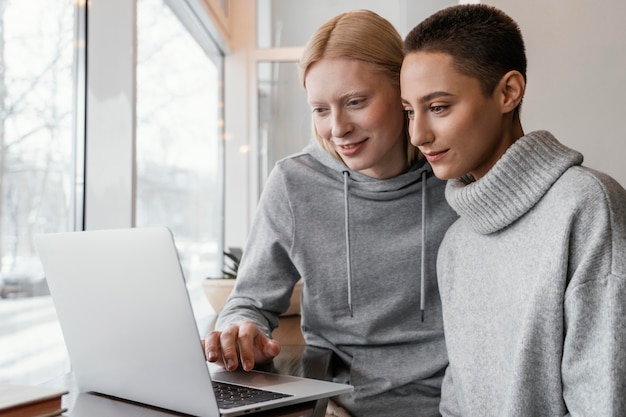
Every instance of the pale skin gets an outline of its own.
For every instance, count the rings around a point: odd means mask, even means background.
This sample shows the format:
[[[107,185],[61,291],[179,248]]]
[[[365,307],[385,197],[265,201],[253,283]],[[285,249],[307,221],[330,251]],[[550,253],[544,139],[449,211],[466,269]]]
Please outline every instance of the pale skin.
[[[407,54],[403,62],[401,73],[402,102],[409,119],[409,134],[412,142],[426,157],[438,178],[448,180],[470,174],[477,180],[486,174],[514,142],[524,134],[519,119],[514,110],[521,102],[525,87],[524,77],[517,71],[509,71],[501,79],[492,95],[487,97],[482,91],[478,79],[460,73],[454,66],[452,56],[443,53],[418,51]]]
[[[373,178],[384,179],[400,175],[408,169],[407,146],[404,136],[404,118],[399,86],[391,82],[387,75],[377,69],[371,64],[363,61],[345,58],[325,58],[309,66],[305,79],[307,96],[313,115],[313,122],[316,130],[322,138],[332,145],[343,161],[350,169]],[[251,321],[228,325],[223,331],[210,331],[202,342],[207,360],[231,371],[238,369],[240,365],[246,371],[252,370],[256,364],[270,361],[280,353],[280,343],[269,338]]]
[[[394,177],[407,170],[406,144],[403,135],[403,110],[400,101],[399,88],[391,83],[387,76],[375,70],[373,65],[359,60],[343,58],[321,59],[311,66],[308,71],[305,80],[308,101],[313,113],[313,121],[318,134],[325,140],[332,144],[335,150],[350,169],[373,178],[382,179]]]

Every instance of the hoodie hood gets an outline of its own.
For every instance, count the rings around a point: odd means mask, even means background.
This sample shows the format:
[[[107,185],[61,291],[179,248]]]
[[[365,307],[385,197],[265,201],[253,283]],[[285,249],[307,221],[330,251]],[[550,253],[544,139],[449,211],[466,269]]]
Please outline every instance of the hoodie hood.
[[[395,177],[383,180],[370,177],[349,169],[344,163],[334,157],[315,143],[311,143],[303,151],[309,154],[331,171],[335,172],[338,177],[343,176],[343,172],[348,172],[350,177],[350,189],[358,193],[366,193],[369,198],[380,199],[382,200],[392,198],[388,193],[392,193],[397,192],[402,193],[403,189],[421,179],[422,171],[426,171],[429,177],[434,174],[430,165],[423,159],[414,162],[410,169],[405,173]],[[376,197],[377,192],[381,194]]]
[[[316,144],[310,144],[304,151],[312,156],[329,169],[336,172],[342,178],[344,194],[345,258],[346,256],[348,293],[347,301],[350,317],[354,315],[352,300],[353,285],[356,285],[352,273],[352,262],[350,226],[351,217],[350,206],[350,193],[368,193],[370,198],[381,199],[390,198],[387,194],[400,191],[417,180],[422,181],[421,218],[422,226],[420,264],[420,304],[421,320],[424,321],[424,311],[426,303],[425,292],[425,274],[426,230],[425,222],[427,202],[427,178],[429,174],[433,176],[432,167],[424,160],[415,161],[406,173],[389,179],[382,180],[369,177],[352,170],[339,160]]]

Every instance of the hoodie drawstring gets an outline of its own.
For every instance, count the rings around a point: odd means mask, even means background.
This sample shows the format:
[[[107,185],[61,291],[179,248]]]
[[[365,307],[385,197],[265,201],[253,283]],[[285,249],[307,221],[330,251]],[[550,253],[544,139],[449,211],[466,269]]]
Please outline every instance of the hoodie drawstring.
[[[421,247],[420,281],[420,303],[421,321],[424,322],[424,313],[426,300],[425,293],[425,265],[426,243],[426,188],[427,174],[425,170],[422,173],[422,199],[421,222],[422,226]]]
[[[350,175],[348,171],[343,171],[344,187],[344,205],[345,209],[344,213],[345,227],[346,253],[347,267],[348,293],[348,306],[350,314],[350,317],[353,317],[352,296],[352,279],[351,256],[350,238],[349,225],[349,216],[348,179],[349,175]]]
[[[421,175],[422,179],[422,196],[421,219],[422,228],[421,239],[420,281],[420,305],[421,321],[424,322],[424,314],[426,301],[425,290],[425,268],[426,246],[426,200],[427,172],[423,171]],[[352,277],[351,256],[349,210],[349,171],[343,171],[344,189],[344,213],[345,231],[346,251],[348,296],[348,305],[350,317],[353,317],[352,292]]]

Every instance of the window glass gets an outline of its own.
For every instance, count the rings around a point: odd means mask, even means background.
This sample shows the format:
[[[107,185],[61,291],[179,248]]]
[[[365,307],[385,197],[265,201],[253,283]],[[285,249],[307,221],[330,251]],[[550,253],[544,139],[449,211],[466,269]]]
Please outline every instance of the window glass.
[[[259,170],[260,189],[275,163],[281,158],[300,151],[312,140],[312,126],[311,111],[307,101],[306,94],[299,81],[296,62],[258,62],[257,67],[257,74],[259,121]]]
[[[222,261],[221,251],[223,215],[222,180],[222,162],[223,145],[221,139],[221,57],[208,56],[162,0],[138,0],[137,8],[137,171],[136,226],[166,225],[173,231],[177,244],[187,281],[220,275]]]
[[[82,182],[77,179],[75,151],[73,122],[74,2],[70,0],[2,0],[0,6],[0,298],[0,382],[25,383],[39,383],[69,370],[69,362],[56,316],[33,240],[35,233],[73,231],[76,225],[77,194],[82,194]]]

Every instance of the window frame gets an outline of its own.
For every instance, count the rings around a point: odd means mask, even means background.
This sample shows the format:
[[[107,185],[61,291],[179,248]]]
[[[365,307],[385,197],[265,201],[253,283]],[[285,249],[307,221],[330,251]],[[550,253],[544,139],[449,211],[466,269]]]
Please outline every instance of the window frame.
[[[83,228],[88,230],[135,227],[136,171],[135,163],[136,135],[136,50],[137,46],[136,25],[137,6],[135,1],[119,0],[93,0],[87,3],[87,28],[86,85],[85,89],[86,103],[84,136],[85,157],[84,170],[85,184]],[[214,1],[202,0],[189,0],[179,1],[165,1],[211,58],[214,54],[227,55],[229,48],[227,40],[224,36],[225,17]],[[211,24],[214,18],[219,20],[217,24]],[[224,94],[221,90],[220,98],[223,103]],[[212,13],[208,8],[213,2]],[[222,66],[222,79],[225,72]],[[223,189],[220,198],[224,198]]]

